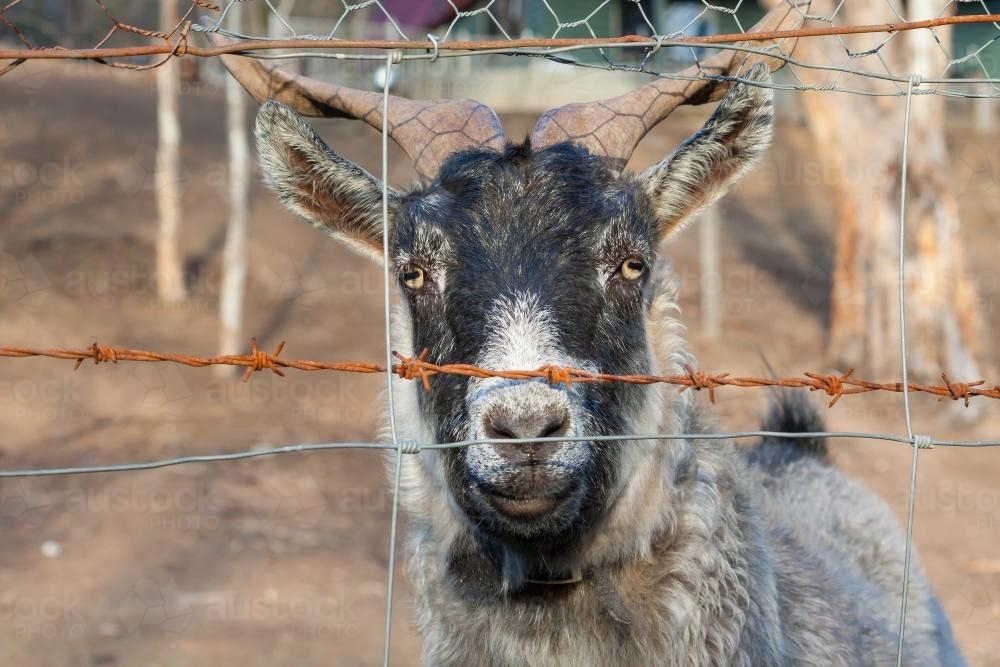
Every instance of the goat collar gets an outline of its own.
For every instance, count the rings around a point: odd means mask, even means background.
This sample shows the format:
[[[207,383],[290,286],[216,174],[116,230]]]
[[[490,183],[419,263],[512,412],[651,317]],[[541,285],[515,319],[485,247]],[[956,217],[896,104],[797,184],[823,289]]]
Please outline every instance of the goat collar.
[[[577,567],[565,572],[560,573],[561,577],[552,576],[551,578],[524,578],[525,583],[537,585],[551,585],[555,586],[575,584],[583,581],[583,577],[582,568]],[[550,575],[553,573],[547,572],[542,573]]]
[[[632,624],[632,615],[616,589],[609,574],[597,571],[589,579],[589,583],[597,597],[601,609],[604,614],[615,621],[621,628],[626,629]],[[567,590],[558,587],[584,583],[582,568],[575,568],[567,572],[560,578],[550,578],[540,579],[528,578],[524,580],[528,585],[552,587],[556,590]]]

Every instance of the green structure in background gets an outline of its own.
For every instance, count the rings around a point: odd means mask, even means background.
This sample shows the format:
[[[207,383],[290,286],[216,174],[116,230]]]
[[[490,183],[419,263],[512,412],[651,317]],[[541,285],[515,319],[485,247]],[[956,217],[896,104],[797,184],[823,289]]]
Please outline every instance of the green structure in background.
[[[690,35],[707,30],[709,34],[738,32],[754,25],[765,13],[756,1],[716,0],[711,4],[734,12],[711,10],[704,12],[702,19],[689,25],[691,19],[701,14],[706,5],[699,0],[643,0],[638,4],[630,2],[609,2],[595,11],[596,3],[582,3],[577,0],[548,0],[548,4],[531,0],[525,0],[523,23],[525,32],[538,37],[556,36],[561,38],[592,37],[591,30],[598,36],[633,34],[650,34],[650,29],[639,10],[639,6],[659,32],[668,33],[689,27],[684,33]],[[958,78],[1000,77],[1000,35],[994,23],[956,25],[953,29],[953,58],[962,57],[981,49],[978,60],[971,59],[952,68],[948,75]],[[958,4],[957,10],[960,15],[983,14],[983,5],[978,3]],[[600,61],[600,54],[595,51],[577,53],[576,57],[589,62]],[[984,3],[990,13],[1000,13],[1000,0],[988,0]],[[689,60],[690,52],[683,54],[675,48],[675,60]],[[629,61],[629,56],[609,55],[613,62]]]

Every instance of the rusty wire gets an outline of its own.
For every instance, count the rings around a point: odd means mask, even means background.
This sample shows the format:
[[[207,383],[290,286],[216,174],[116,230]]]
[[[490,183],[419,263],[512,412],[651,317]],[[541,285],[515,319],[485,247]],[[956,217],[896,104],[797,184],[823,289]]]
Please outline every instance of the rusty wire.
[[[238,52],[269,58],[275,49],[325,50],[330,57],[354,57],[340,52],[357,49],[406,50],[418,59],[421,51],[434,60],[442,50],[458,56],[496,51],[514,53],[518,49],[555,49],[575,47],[627,46],[648,47],[650,56],[663,45],[729,45],[737,42],[880,33],[889,34],[959,24],[1000,23],[1000,15],[944,16],[932,20],[862,25],[816,27],[756,34],[734,33],[704,37],[624,36],[579,38],[515,39],[467,41],[419,40],[396,40],[341,40],[298,37],[279,40],[250,39],[236,35],[237,42],[212,48],[189,45],[190,32],[200,28],[191,20],[196,9],[219,12],[221,8],[204,0],[193,0],[174,25],[153,29],[131,25],[116,18],[102,0],[93,0],[112,24],[93,48],[34,47],[7,13],[23,0],[0,0],[0,27],[9,30],[24,49],[1,49],[0,76],[30,60],[88,59],[111,67],[138,70],[155,68],[178,56],[209,57]],[[405,380],[419,380],[426,391],[435,375],[494,377],[518,381],[542,380],[554,385],[606,382],[674,385],[682,391],[705,389],[713,403],[717,387],[783,387],[827,394],[831,408],[844,396],[879,391],[902,393],[921,392],[969,405],[972,398],[979,396],[1000,400],[1000,385],[988,385],[985,380],[955,382],[942,373],[942,384],[928,385],[905,382],[906,354],[902,351],[904,382],[873,382],[853,377],[853,368],[841,373],[806,372],[796,377],[755,377],[706,372],[686,367],[684,373],[673,375],[616,375],[558,366],[547,366],[532,370],[492,370],[468,364],[436,364],[428,360],[427,350],[412,358],[393,352],[398,364],[381,364],[319,361],[282,358],[283,342],[272,353],[259,349],[254,339],[248,354],[207,357],[156,352],[95,344],[83,349],[46,349],[0,347],[0,357],[42,357],[73,360],[77,369],[87,359],[96,364],[121,361],[174,363],[194,367],[222,365],[244,368],[243,381],[248,381],[255,372],[268,370],[283,377],[285,369],[366,373],[391,373]],[[474,442],[440,444],[333,443],[287,446],[269,450],[193,456],[141,463],[18,471],[0,470],[0,478],[147,469],[190,462],[234,460],[284,452],[355,447],[396,449],[400,454],[438,447],[465,446]],[[971,446],[996,445],[1000,442],[950,442],[914,434],[909,426],[909,407],[906,403],[908,437],[842,432],[816,435],[892,440],[912,444],[913,454],[907,517],[907,564],[912,540],[918,450],[937,444]],[[785,53],[768,54],[792,64],[892,80],[880,72],[854,72],[845,65],[825,67],[795,62]],[[106,46],[117,33],[127,33],[152,43],[113,47]],[[733,438],[766,433],[746,432],[723,434],[678,434],[675,438]],[[899,640],[901,662],[909,565],[905,567]],[[393,572],[390,566],[385,656],[388,665]],[[853,52],[845,48],[848,60],[878,52]],[[146,63],[122,62],[121,58],[153,57]],[[613,437],[621,440],[663,436],[623,436]],[[908,102],[915,85],[912,75],[907,90]],[[798,437],[805,434],[769,434],[776,437]],[[949,68],[969,57],[950,60]],[[801,83],[796,89],[818,89]],[[617,66],[607,61],[609,68],[637,69]],[[900,252],[900,272],[906,256]],[[397,527],[394,500],[393,531]],[[343,3],[346,9],[362,7]],[[819,89],[839,89],[833,84]],[[905,177],[902,197],[905,204]],[[988,77],[981,82],[997,81]]]
[[[430,391],[430,379],[437,374],[481,378],[498,378],[523,381],[541,379],[553,385],[612,382],[643,385],[652,384],[669,384],[685,390],[707,390],[710,402],[715,403],[715,389],[721,387],[780,387],[821,392],[830,397],[829,407],[835,405],[843,396],[881,391],[897,393],[905,392],[903,382],[874,382],[853,377],[853,368],[837,374],[806,371],[800,376],[778,377],[735,376],[729,373],[710,373],[686,367],[684,374],[666,375],[637,374],[623,375],[593,372],[581,369],[551,365],[531,370],[493,370],[470,364],[436,364],[427,360],[428,351],[424,350],[418,357],[408,357],[396,352],[391,353],[400,361],[390,369],[393,374],[405,380],[419,380],[425,390]],[[83,349],[58,348],[44,349],[17,347],[0,347],[0,357],[18,358],[39,357],[73,360],[75,370],[88,359],[96,364],[121,361],[174,363],[192,367],[231,366],[246,368],[242,380],[247,381],[254,372],[269,370],[282,377],[286,368],[305,371],[332,371],[370,374],[387,372],[384,364],[357,362],[334,362],[282,358],[285,342],[279,343],[272,354],[259,348],[256,339],[251,339],[251,349],[247,354],[207,357],[107,346],[95,342]],[[943,372],[941,385],[910,383],[905,387],[908,391],[931,394],[942,400],[962,401],[967,408],[974,397],[1000,399],[1000,385],[988,386],[985,380],[954,382]]]
[[[279,39],[250,39],[231,44],[207,47],[191,46],[187,40],[193,24],[188,16],[197,7],[219,9],[201,0],[195,0],[184,17],[169,33],[140,28],[121,23],[109,14],[115,25],[100,44],[89,49],[32,48],[25,37],[17,32],[27,49],[0,49],[0,59],[30,60],[96,59],[107,65],[135,69],[149,69],[161,65],[171,57],[190,56],[208,58],[227,54],[292,49],[348,49],[473,51],[526,48],[557,48],[575,46],[602,46],[614,43],[656,46],[658,39],[637,35],[625,35],[617,37],[500,39],[441,42],[411,40]],[[809,37],[880,33],[887,34],[959,24],[1000,23],[1000,14],[952,16],[926,20],[849,26],[833,26],[750,33],[734,33],[672,38],[671,43],[691,45],[708,45],[752,41],[768,41]],[[101,45],[118,29],[145,37],[162,40],[163,44],[110,48]],[[160,55],[168,57],[146,66],[110,62],[105,59]],[[16,29],[0,12],[0,21]],[[176,43],[170,41],[176,35]]]
[[[84,57],[71,55],[78,50],[59,47],[40,48],[32,47],[30,41],[18,27],[5,15],[12,9],[21,4],[22,0],[12,0],[0,8],[0,25],[7,26],[25,49],[0,49],[0,60],[13,60],[9,64],[0,69],[0,77],[30,59],[65,59],[86,58],[114,68],[134,70],[144,70],[159,67],[172,58],[186,55],[188,48],[188,36],[193,24],[191,17],[197,8],[217,12],[222,8],[205,0],[190,0],[190,5],[173,26],[160,30],[140,27],[119,20],[109,9],[103,0],[93,0],[112,25],[103,38],[91,49],[85,49],[92,54]],[[104,46],[118,32],[130,33],[145,38],[164,42],[146,54],[142,52],[150,47],[135,46],[122,49],[109,48]],[[106,59],[141,55],[163,55],[163,58],[146,65],[114,62]],[[137,51],[134,53],[114,53],[117,51]]]
[[[111,25],[92,48],[67,48],[61,45],[36,47],[10,16],[12,10],[23,6],[23,0],[11,0],[0,7],[0,27],[7,28],[20,48],[0,48],[0,60],[9,61],[0,68],[0,77],[30,60],[90,60],[114,68],[144,71],[158,67],[174,58],[187,56],[209,58],[231,53],[271,57],[278,51],[305,50],[301,55],[329,55],[322,52],[334,50],[339,58],[358,57],[343,52],[354,50],[409,51],[409,58],[420,58],[420,52],[435,60],[440,54],[471,55],[479,53],[527,53],[544,56],[575,48],[597,48],[615,46],[647,46],[650,55],[665,45],[678,47],[717,46],[732,48],[738,43],[765,43],[811,37],[875,34],[893,35],[900,32],[965,24],[992,23],[1000,28],[1000,14],[940,16],[923,20],[892,22],[861,25],[832,25],[833,17],[807,16],[807,18],[831,23],[825,26],[753,33],[739,32],[703,36],[659,35],[647,18],[647,26],[655,32],[653,37],[637,35],[599,36],[590,29],[591,37],[563,38],[554,35],[547,38],[512,38],[503,30],[504,38],[458,41],[436,38],[428,34],[427,40],[410,40],[386,13],[398,33],[398,39],[339,39],[332,33],[324,39],[299,35],[282,19],[282,23],[292,32],[292,37],[281,39],[259,39],[226,31],[220,24],[236,0],[231,0],[225,9],[209,0],[188,0],[187,7],[172,25],[155,28],[134,25],[120,19],[108,8],[104,0],[94,0],[95,5]],[[224,33],[236,41],[225,45],[197,46],[190,44],[190,33],[195,30]],[[154,43],[110,47],[106,45],[117,33],[126,33]],[[195,23],[196,10],[205,10],[208,16],[219,17],[215,26]],[[769,56],[793,62],[787,54],[769,50]],[[348,13],[368,4],[349,5],[345,1],[344,6]],[[145,63],[121,61],[138,57],[153,59]],[[464,14],[458,11],[455,21]]]

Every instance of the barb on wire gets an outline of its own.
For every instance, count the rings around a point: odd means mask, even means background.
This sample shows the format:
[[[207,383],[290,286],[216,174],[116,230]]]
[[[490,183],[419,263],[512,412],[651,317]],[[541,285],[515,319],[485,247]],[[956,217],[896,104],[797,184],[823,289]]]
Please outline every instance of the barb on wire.
[[[896,382],[874,382],[853,377],[854,368],[838,374],[807,371],[800,376],[784,377],[733,376],[729,373],[710,373],[685,366],[685,373],[670,375],[636,374],[619,375],[551,365],[531,370],[493,370],[470,364],[438,364],[428,361],[429,350],[425,349],[415,357],[408,357],[395,351],[391,354],[399,361],[388,370],[403,380],[419,380],[424,389],[429,392],[434,375],[452,375],[477,378],[498,378],[524,381],[543,380],[553,385],[570,386],[577,383],[620,382],[630,384],[666,384],[696,391],[707,390],[711,402],[715,403],[715,389],[722,387],[780,387],[820,392],[830,397],[829,407],[835,405],[843,396],[881,391],[897,393],[908,391],[935,395],[941,400],[962,401],[967,407],[974,396],[1000,400],[1000,385],[988,385],[985,380],[954,382],[944,373],[940,385]],[[0,357],[16,358],[39,357],[73,360],[76,368],[89,359],[96,364],[122,361],[174,363],[194,367],[225,365],[246,368],[242,380],[247,381],[254,372],[267,370],[284,377],[284,369],[307,371],[331,371],[373,374],[387,372],[386,364],[291,359],[280,357],[286,342],[280,342],[272,354],[260,349],[254,337],[248,354],[204,357],[107,346],[95,342],[84,349],[0,347]]]
[[[96,364],[108,362],[115,363],[120,361],[155,362],[169,362],[194,367],[221,365],[244,367],[246,371],[243,377],[245,382],[255,371],[270,370],[280,376],[284,375],[282,369],[289,368],[306,371],[321,370],[367,373],[385,372],[385,365],[358,363],[338,363],[284,359],[279,357],[284,347],[284,342],[279,343],[274,353],[268,353],[258,348],[256,338],[251,338],[251,351],[245,355],[226,355],[211,357],[202,357],[183,354],[167,354],[143,350],[106,346],[95,342],[83,349],[40,349],[16,347],[0,347],[0,357],[22,358],[27,357],[43,357],[74,360],[76,370],[84,361],[91,360]]]

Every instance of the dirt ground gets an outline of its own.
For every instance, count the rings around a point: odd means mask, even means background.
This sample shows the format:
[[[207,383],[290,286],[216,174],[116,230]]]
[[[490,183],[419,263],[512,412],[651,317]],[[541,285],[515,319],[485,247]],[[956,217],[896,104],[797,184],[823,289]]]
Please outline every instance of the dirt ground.
[[[378,452],[349,450],[289,454],[228,463],[199,463],[142,472],[4,480],[0,524],[0,664],[34,666],[372,665],[381,663],[391,502]],[[76,66],[49,70],[39,87],[0,78],[0,247],[4,280],[0,294],[0,346],[81,347],[94,342],[193,354],[213,354],[216,348],[220,259],[226,215],[225,135],[221,94],[211,84],[192,84],[183,95],[184,195],[183,250],[189,266],[188,300],[171,306],[157,302],[153,261],[156,213],[154,200],[155,92],[151,77]],[[15,469],[136,461],[327,441],[370,441],[374,436],[382,377],[291,372],[284,378],[261,372],[246,385],[202,369],[128,363],[95,367],[45,359],[2,359],[0,365],[0,467]],[[684,282],[682,306],[702,369],[762,374],[761,352],[784,374],[823,370],[825,299],[803,289],[833,247],[830,195],[821,184],[753,174],[723,206],[723,336],[706,341],[698,325],[699,273],[696,228],[684,234],[671,251]],[[245,330],[269,350],[286,340],[285,357],[379,361],[383,359],[381,272],[280,211],[273,195],[254,185]],[[914,534],[917,549],[971,665],[1000,666],[1000,450],[938,448],[921,453]],[[838,438],[833,443],[837,464],[874,487],[905,518],[911,450],[897,444]],[[994,328],[1000,318],[995,269],[997,202],[993,195],[972,189],[961,195],[971,270],[982,276],[983,315]],[[827,416],[832,430],[904,433],[900,396],[845,397]],[[975,424],[956,421],[951,405],[915,398],[915,431],[957,438],[996,438],[1000,430],[1000,408],[993,407]],[[318,124],[332,145],[371,170],[379,169],[376,132],[342,121]],[[410,626],[409,592],[400,574],[393,616],[392,664],[417,665],[420,644]],[[794,166],[812,149],[792,107],[783,106],[769,166]],[[765,391],[720,391],[717,409],[727,428],[755,427],[767,398]],[[639,167],[663,155],[705,115],[689,109],[646,139],[635,161]],[[958,150],[996,151],[998,137],[972,137],[957,119],[952,139]],[[408,183],[413,173],[394,149],[392,182]],[[510,136],[526,131],[528,117],[505,118]],[[985,360],[995,382],[996,357]]]

